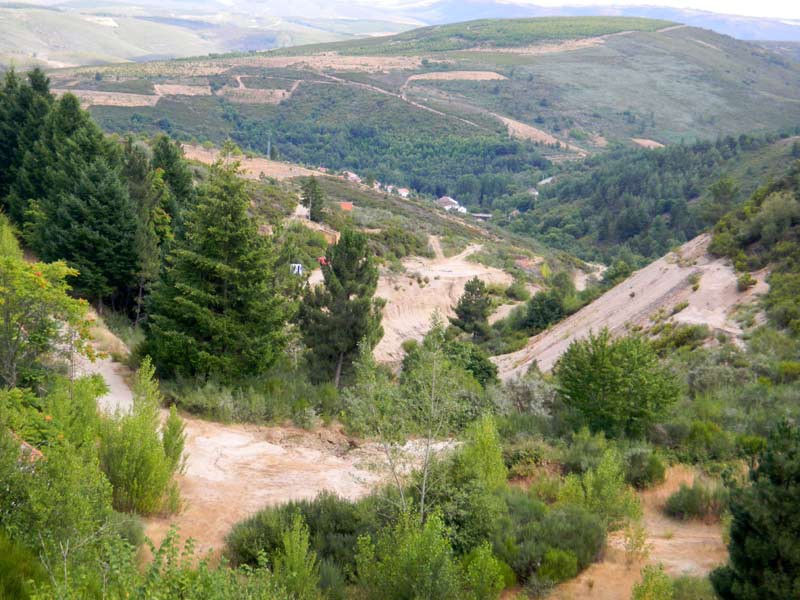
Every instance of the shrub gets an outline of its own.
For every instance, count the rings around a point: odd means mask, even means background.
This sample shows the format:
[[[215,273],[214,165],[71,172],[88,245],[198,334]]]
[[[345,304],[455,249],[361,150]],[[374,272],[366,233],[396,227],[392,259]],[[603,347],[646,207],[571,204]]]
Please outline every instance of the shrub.
[[[471,600],[493,600],[498,598],[506,583],[504,566],[493,554],[489,543],[485,542],[474,549],[462,559],[462,575],[467,598]]]
[[[577,575],[578,569],[577,558],[572,552],[562,550],[555,548],[550,548],[545,552],[543,561],[540,567],[537,571],[537,578],[549,580],[556,583],[573,578]]]
[[[631,600],[674,600],[672,581],[664,571],[663,565],[658,565],[647,565],[642,571],[642,580],[638,583],[634,585]]]
[[[683,519],[704,518],[712,517],[718,519],[725,509],[727,502],[727,492],[721,485],[708,485],[696,478],[691,487],[685,484],[681,484],[680,488],[668,498],[664,510],[671,517]]]
[[[548,449],[541,440],[528,438],[503,446],[503,461],[511,477],[523,477],[531,475],[542,462]]]
[[[1,530],[0,532],[0,598],[12,600],[26,600],[31,597],[31,593],[36,586],[44,583],[47,579],[47,574],[36,556],[26,548],[9,540]]]
[[[319,587],[327,600],[347,600],[347,581],[338,565],[333,561],[329,559],[322,559],[319,564]]]
[[[756,281],[749,272],[743,272],[737,279],[737,289],[739,292],[743,292],[752,287],[756,284]]]
[[[600,462],[596,468],[591,468],[582,475],[573,474],[568,475],[559,495],[559,502],[577,504],[598,515],[610,529],[618,528],[626,519],[639,517],[641,513],[641,508],[636,497],[626,485],[621,459],[618,452],[613,449],[608,449],[604,453]]]
[[[310,550],[308,529],[300,515],[295,515],[290,528],[284,531],[282,535],[282,549],[273,556],[273,573],[275,581],[297,600],[314,600],[318,599],[319,569],[315,553]]]
[[[560,461],[565,472],[570,473],[582,474],[598,465],[608,445],[607,441],[603,432],[592,434],[586,426],[580,430],[572,434],[571,442],[561,454]]]
[[[666,466],[664,462],[658,454],[649,448],[640,448],[629,449],[625,455],[626,470],[625,468],[625,479],[628,484],[638,489],[644,489],[661,483],[665,480]]]
[[[515,279],[505,291],[505,295],[510,299],[518,301],[527,301],[530,297],[530,293],[522,280]]]
[[[706,420],[696,420],[691,423],[688,434],[682,445],[680,452],[691,461],[698,462],[709,460],[726,460],[734,457],[736,452],[734,436],[714,422]]]
[[[683,575],[674,579],[672,583],[673,591],[672,600],[717,600],[718,598],[714,591],[710,581],[707,577],[699,577],[687,575]]]
[[[542,540],[547,546],[565,551],[575,556],[578,569],[582,570],[595,561],[604,545],[606,536],[604,525],[600,517],[578,506],[565,505],[553,507],[546,513],[539,530]]]
[[[443,520],[435,513],[420,526],[419,518],[404,514],[393,528],[381,534],[376,544],[367,537],[359,537],[357,560],[358,584],[369,597],[390,600],[403,600],[409,598],[434,598],[442,600],[455,600],[461,597],[462,591],[459,568],[454,559]]]
[[[159,435],[159,409],[161,397],[150,360],[146,358],[137,373],[133,387],[134,403],[131,414],[120,415],[108,422],[102,432],[100,451],[101,465],[113,488],[113,500],[115,509],[123,511],[133,511],[143,514],[155,513],[167,507],[172,479],[179,457],[174,456],[175,451],[182,451],[182,424],[176,414],[167,423],[172,429],[168,432],[170,448],[166,448]],[[167,449],[173,456],[167,456]]]

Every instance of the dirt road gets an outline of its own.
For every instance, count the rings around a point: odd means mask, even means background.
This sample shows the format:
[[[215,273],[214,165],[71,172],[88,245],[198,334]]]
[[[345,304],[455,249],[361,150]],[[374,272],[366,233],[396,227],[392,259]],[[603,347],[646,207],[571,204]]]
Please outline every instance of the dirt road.
[[[481,249],[481,245],[471,245],[459,254],[448,258],[443,255],[438,239],[432,238],[430,244],[436,256],[432,259],[415,257],[405,258],[403,262],[406,272],[402,274],[383,273],[379,281],[376,296],[386,299],[383,316],[384,337],[375,349],[375,357],[379,362],[396,363],[402,359],[402,342],[407,339],[421,339],[429,329],[432,316],[437,310],[444,318],[453,314],[453,308],[462,294],[467,281],[476,276],[488,284],[495,283],[509,285],[513,279],[510,275],[499,269],[469,261],[468,257]]]
[[[714,330],[736,337],[742,333],[732,314],[737,306],[753,301],[756,295],[766,293],[765,272],[756,274],[757,284],[745,293],[737,292],[737,275],[732,266],[722,259],[715,259],[707,253],[710,235],[704,234],[684,244],[676,253],[671,253],[640,270],[583,309],[546,331],[532,338],[523,350],[493,358],[504,380],[525,373],[534,360],[544,372],[550,370],[571,342],[606,327],[614,334],[621,334],[634,325],[649,326],[654,315],[665,310],[667,317],[677,305],[686,302],[686,307],[671,318],[678,322],[706,324]],[[697,290],[693,291],[692,277],[699,277]]]

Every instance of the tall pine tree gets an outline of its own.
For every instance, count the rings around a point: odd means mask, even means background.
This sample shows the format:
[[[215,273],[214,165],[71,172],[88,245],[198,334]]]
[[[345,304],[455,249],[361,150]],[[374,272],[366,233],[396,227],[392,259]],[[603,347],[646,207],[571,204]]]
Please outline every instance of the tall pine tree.
[[[10,195],[11,213],[25,222],[24,233],[31,247],[45,261],[65,260],[80,272],[73,285],[77,292],[94,300],[110,300],[115,307],[124,307],[128,302],[137,264],[135,245],[136,216],[121,174],[120,152],[117,144],[107,139],[73,95],[67,94],[55,103],[46,120],[39,138],[25,155]]]
[[[255,223],[248,213],[249,202],[244,181],[237,176],[238,163],[228,165],[218,162],[211,168],[209,179],[198,191],[196,205],[186,211],[184,230],[179,234],[167,259],[166,268],[151,297],[146,332],[146,350],[163,376],[196,377],[230,383],[265,372],[280,355],[285,345],[289,306],[275,284],[274,252],[269,241],[259,234]]]
[[[315,222],[321,222],[324,215],[322,215],[325,202],[324,194],[315,176],[310,176],[304,182],[302,186],[302,194],[301,196],[302,204],[309,209],[309,219]]]
[[[0,200],[5,199],[16,177],[26,152],[32,148],[40,134],[46,118],[52,106],[53,98],[49,91],[49,81],[41,70],[37,68],[28,74],[26,83],[13,70],[6,73],[4,84],[0,90]],[[17,223],[21,222],[22,215],[12,214]]]
[[[383,300],[374,298],[378,280],[378,270],[371,256],[365,235],[351,230],[344,230],[337,244],[329,247],[322,269],[325,284],[308,289],[300,305],[298,317],[305,345],[310,349],[311,378],[317,381],[333,380],[338,387],[344,372],[349,370],[359,351],[359,343],[363,341],[369,349],[373,349],[383,335],[381,324]]]

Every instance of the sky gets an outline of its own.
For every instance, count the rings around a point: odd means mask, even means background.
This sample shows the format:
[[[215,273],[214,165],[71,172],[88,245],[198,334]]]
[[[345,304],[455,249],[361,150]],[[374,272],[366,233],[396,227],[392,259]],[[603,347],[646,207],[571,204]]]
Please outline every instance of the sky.
[[[654,0],[568,0],[495,0],[499,3],[527,4],[550,7],[565,6],[604,6],[617,5],[638,6],[647,5],[700,10],[724,14],[785,19],[800,19],[800,0]],[[393,7],[422,6],[433,3],[429,0],[370,0],[371,5]]]

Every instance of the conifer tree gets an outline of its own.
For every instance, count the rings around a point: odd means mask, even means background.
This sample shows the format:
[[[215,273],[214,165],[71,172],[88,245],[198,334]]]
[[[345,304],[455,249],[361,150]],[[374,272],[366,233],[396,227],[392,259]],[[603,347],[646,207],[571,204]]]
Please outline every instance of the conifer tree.
[[[322,213],[325,202],[324,194],[315,176],[311,176],[305,180],[302,186],[302,204],[309,209],[309,219],[315,222],[322,222]]]
[[[484,282],[475,276],[466,283],[464,292],[455,308],[456,317],[450,319],[453,324],[468,333],[472,333],[475,338],[485,334],[488,327],[488,317],[491,310],[491,301]]]
[[[40,136],[24,158],[10,196],[12,214],[25,221],[24,233],[33,250],[45,261],[64,260],[80,272],[73,285],[77,292],[94,300],[110,299],[114,306],[124,306],[127,302],[132,280],[136,271],[136,256],[134,244],[136,225],[135,213],[122,179],[119,148],[103,134],[74,96],[67,94],[55,103],[45,122]]]
[[[800,427],[783,421],[773,432],[764,451],[750,474],[750,485],[746,487],[735,487],[730,496],[730,510],[732,519],[728,549],[730,554],[729,564],[711,573],[711,581],[719,597],[725,600],[779,600],[798,597],[800,590],[800,486]]]
[[[4,199],[9,192],[26,152],[31,148],[40,135],[45,119],[52,106],[52,96],[49,91],[49,81],[41,70],[37,68],[29,73],[27,82],[22,81],[13,70],[6,73],[4,84],[0,91],[0,200]],[[19,224],[18,215],[13,215]]]
[[[322,269],[324,284],[308,289],[300,305],[298,318],[304,341],[310,352],[311,377],[317,381],[333,380],[338,387],[344,371],[348,371],[358,354],[360,341],[371,350],[382,337],[381,316],[382,301],[374,298],[378,280],[378,270],[371,256],[365,235],[351,230],[344,230],[337,244],[329,247]]]
[[[208,181],[198,190],[196,205],[187,210],[184,230],[177,238],[168,256],[165,270],[152,294],[147,325],[146,351],[162,375],[207,378],[229,384],[247,376],[256,376],[267,370],[281,354],[286,340],[285,325],[289,307],[275,284],[274,253],[268,240],[259,235],[256,224],[248,213],[249,200],[243,180],[237,176],[238,163],[225,164],[219,162],[212,166]]]
[[[180,145],[172,141],[168,136],[162,134],[155,139],[152,145],[153,155],[151,161],[151,169],[163,171],[163,180],[169,189],[170,195],[166,210],[173,221],[173,228],[176,230],[180,228],[181,218],[181,211],[192,204],[194,193],[192,174],[185,160]]]
[[[151,283],[157,279],[162,262],[163,250],[172,240],[171,218],[168,212],[172,197],[163,178],[164,171],[160,169],[151,169],[149,158],[144,148],[136,144],[129,136],[124,145],[124,165],[123,172],[137,217],[136,242],[136,251],[138,262],[138,288],[135,311],[137,324],[141,317],[144,296]]]

